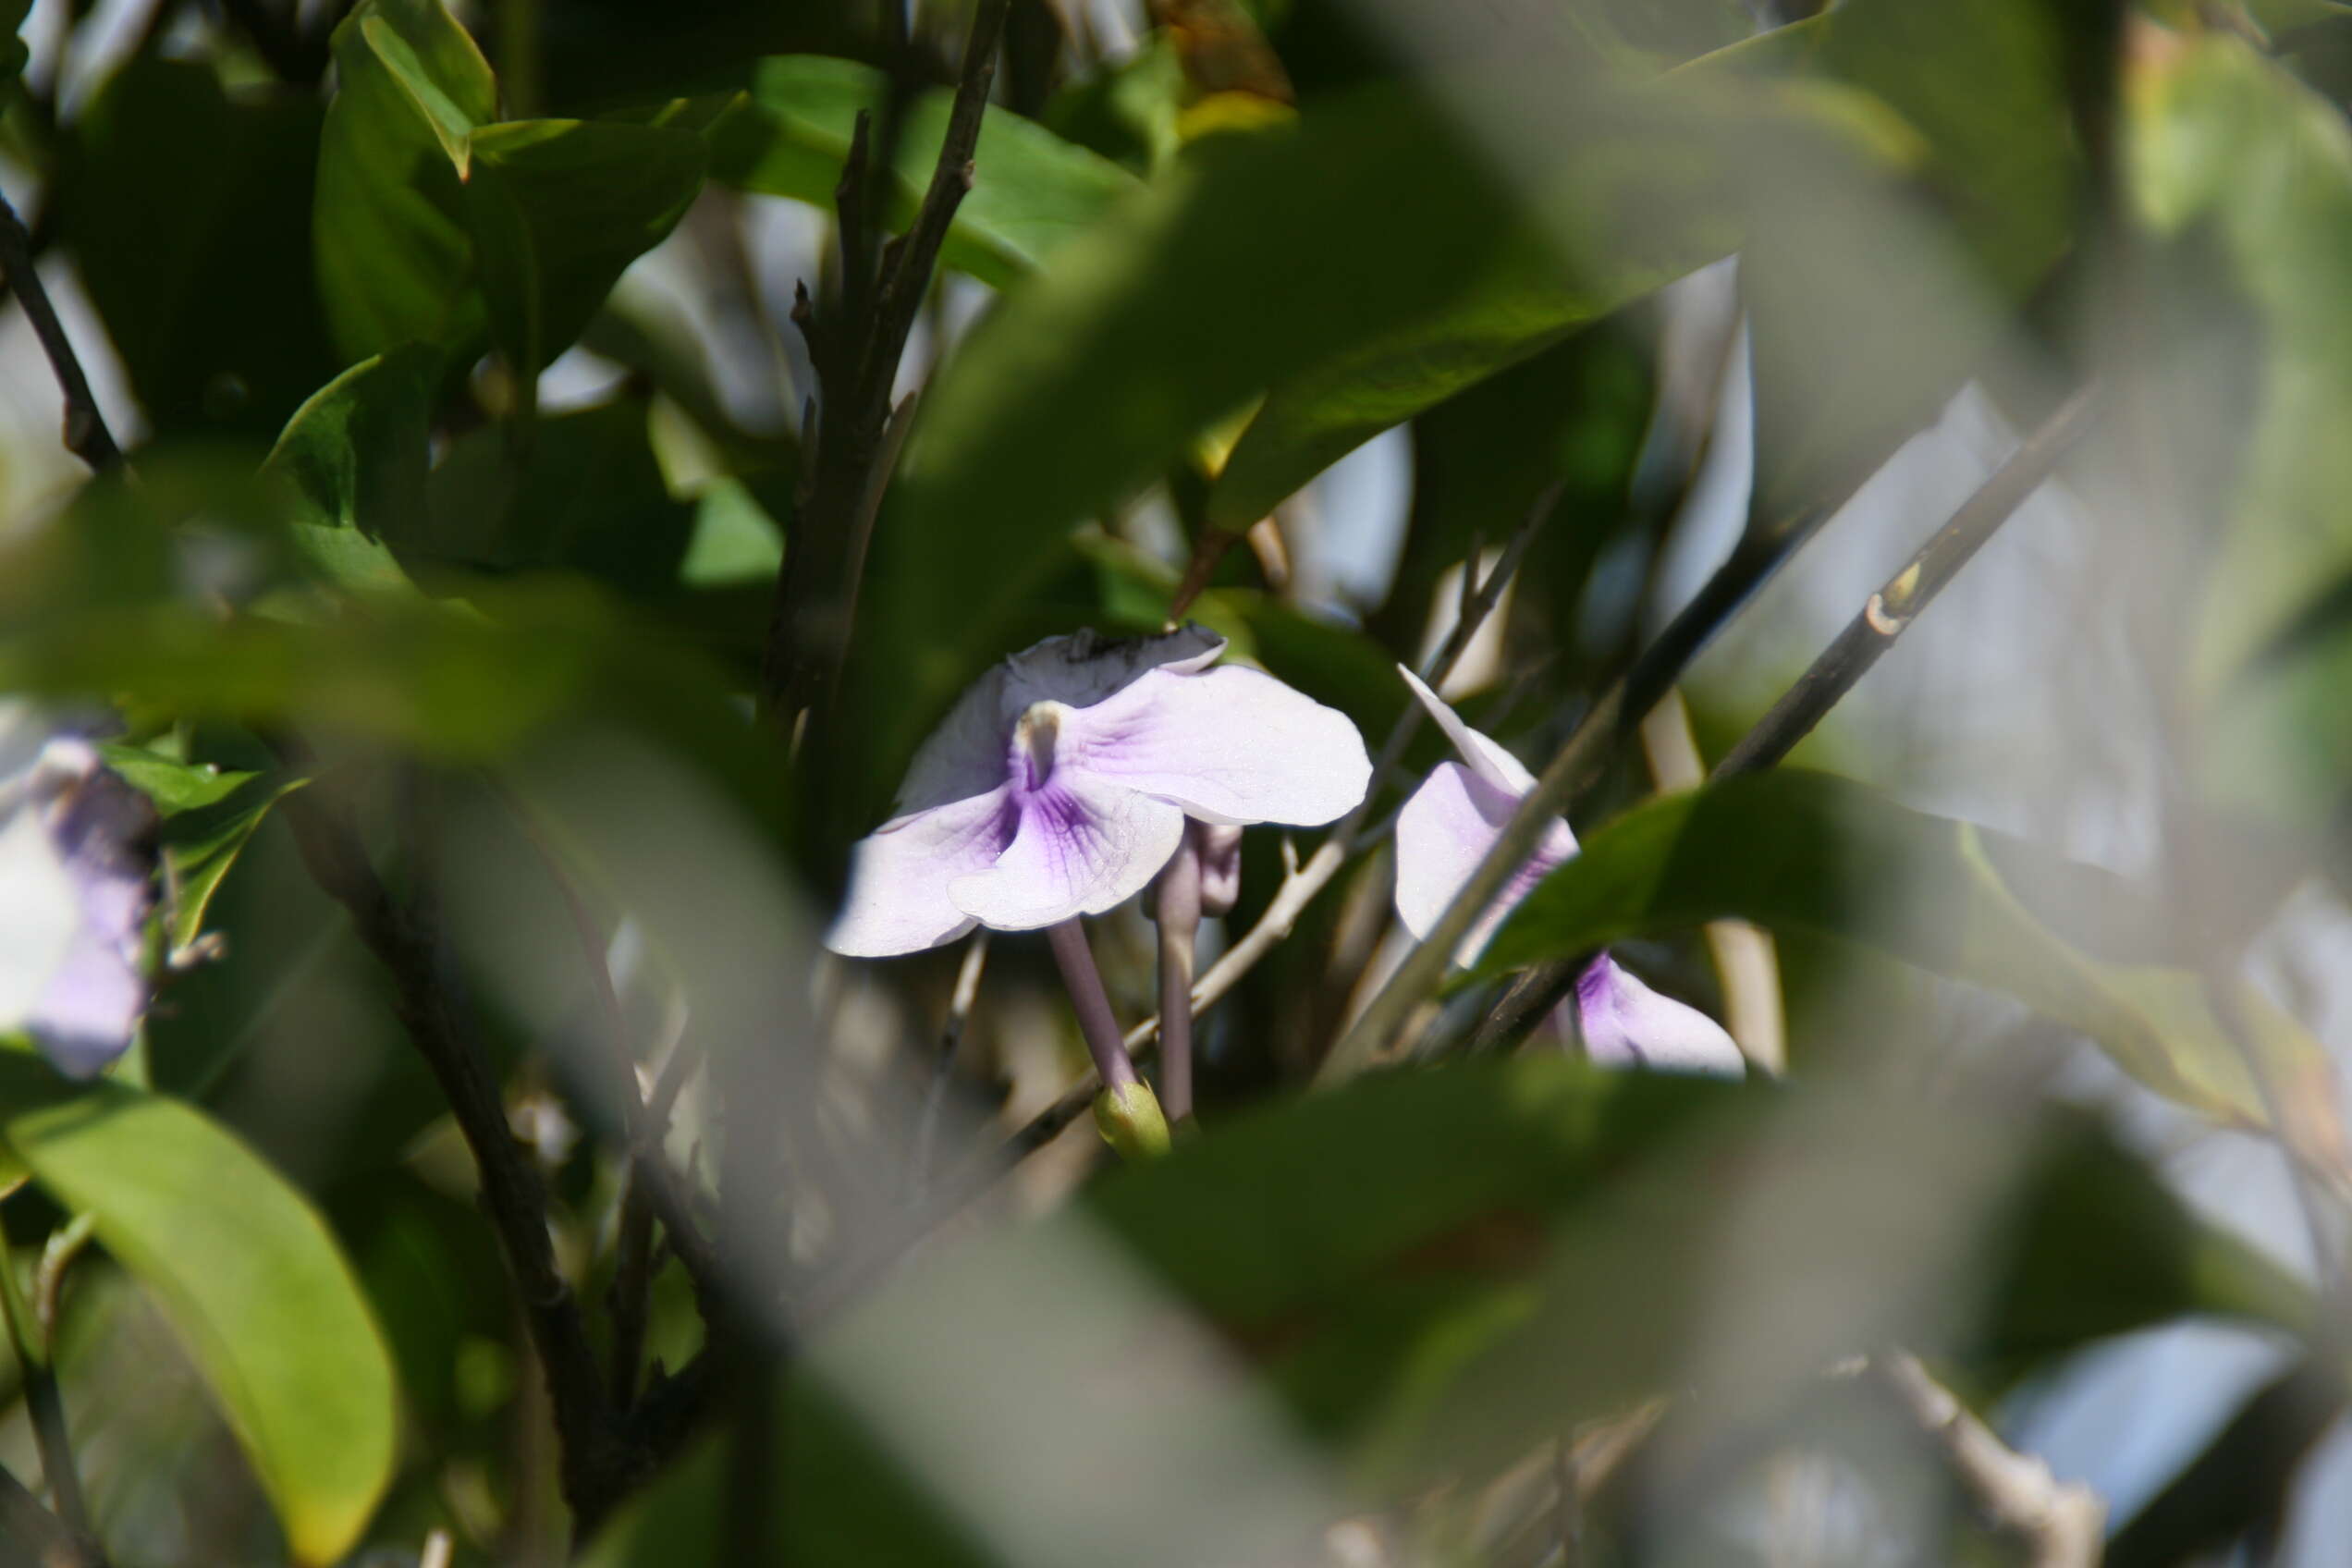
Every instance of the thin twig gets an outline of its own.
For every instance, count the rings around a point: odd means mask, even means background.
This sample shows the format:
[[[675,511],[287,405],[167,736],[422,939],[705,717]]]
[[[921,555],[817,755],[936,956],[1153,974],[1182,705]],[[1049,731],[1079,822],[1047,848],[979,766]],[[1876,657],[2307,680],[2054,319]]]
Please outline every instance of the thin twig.
[[[1394,818],[1384,819],[1378,830],[1369,828],[1379,782],[1397,766],[1424,717],[1420,704],[1408,701],[1394,722],[1373,767],[1374,788],[1304,863],[1287,868],[1284,879],[1250,932],[1227,949],[1192,987],[1192,1007],[1195,1019],[1232,990],[1249,971],[1288,936],[1310,903],[1337,875],[1358,844],[1385,831]],[[1500,557],[1468,595],[1452,630],[1420,675],[1434,691],[1441,685],[1502,598],[1537,533],[1554,512],[1565,487],[1555,484],[1538,497]],[[1090,1109],[1101,1084],[1089,1073],[1007,1140],[1006,1151],[1017,1159],[1049,1142]],[[1154,1016],[1129,1032],[1124,1042],[1138,1062],[1147,1062],[1155,1047],[1159,1020]],[[1465,587],[1476,574],[1476,551],[1465,567]]]
[[[1722,778],[1774,765],[1784,757],[1865,675],[2012,514],[2038,490],[2093,424],[2096,413],[2095,391],[2086,385],[2068,397],[1969,497],[1906,564],[1867,601],[1865,606],[1779,701],[1718,765],[1713,776]]]
[[[805,491],[795,521],[794,545],[780,565],[759,681],[762,708],[783,733],[792,736],[811,712],[828,705],[850,640],[871,526],[903,441],[912,408],[900,403],[894,419],[890,399],[900,360],[954,215],[973,182],[974,154],[1010,0],[979,0],[935,170],[908,232],[874,251],[869,209],[874,178],[890,179],[899,115],[889,112],[870,146],[866,117],[860,116],[837,196],[842,244],[842,277],[821,308],[803,300],[793,313],[806,337],[822,394],[803,452]]]
[[[1896,1351],[1868,1358],[1868,1374],[1873,1383],[1891,1396],[1940,1449],[1951,1471],[1991,1526],[2024,1544],[2032,1568],[2096,1568],[2101,1558],[2106,1511],[2103,1501],[2084,1484],[2057,1482],[2045,1462],[2010,1449],[1908,1352]]]
[[[101,413],[82,367],[63,327],[32,258],[31,237],[12,206],[0,198],[0,269],[24,309],[48,360],[65,399],[63,444],[98,473],[109,472],[122,466],[123,456]]]

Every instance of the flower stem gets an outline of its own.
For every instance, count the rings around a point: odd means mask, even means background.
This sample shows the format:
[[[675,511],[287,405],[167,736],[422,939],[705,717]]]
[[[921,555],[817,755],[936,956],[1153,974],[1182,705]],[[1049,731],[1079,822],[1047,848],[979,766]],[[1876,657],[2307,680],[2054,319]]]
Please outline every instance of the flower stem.
[[[1158,877],[1155,910],[1158,934],[1158,974],[1162,1050],[1161,1097],[1164,1113],[1171,1123],[1183,1121],[1193,1114],[1193,1022],[1191,994],[1194,980],[1196,936],[1201,918],[1201,864],[1196,838],[1188,827],[1172,860]]]
[[[1075,917],[1046,928],[1047,938],[1072,999],[1072,1006],[1104,1087],[1122,1091],[1138,1082],[1080,921]]]

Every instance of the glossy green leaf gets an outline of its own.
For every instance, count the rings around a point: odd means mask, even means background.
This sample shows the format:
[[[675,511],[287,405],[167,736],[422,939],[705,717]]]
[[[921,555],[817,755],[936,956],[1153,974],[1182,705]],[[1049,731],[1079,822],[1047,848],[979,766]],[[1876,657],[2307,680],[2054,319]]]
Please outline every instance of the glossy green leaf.
[[[472,165],[463,189],[494,338],[528,389],[538,372],[578,337],[627,265],[667,236],[701,187],[704,141],[691,129],[615,121],[532,120],[479,128],[468,139]]]
[[[313,395],[288,423],[263,471],[285,482],[294,500],[288,525],[297,557],[335,587],[366,593],[412,592],[409,579],[390,552],[386,540],[415,532],[425,518],[431,411],[439,356],[423,345],[411,345],[360,361]]]
[[[472,130],[496,117],[496,86],[480,52],[438,0],[364,0],[335,31],[333,45],[338,89],[326,115],[318,165],[313,241],[321,293],[337,346],[346,359],[361,359],[415,341],[458,346],[479,339],[483,307],[473,289],[472,247],[463,207],[462,178]]]
[[[94,1216],[98,1239],[153,1294],[220,1403],[277,1513],[298,1561],[332,1563],[354,1547],[390,1479],[396,1457],[398,1398],[391,1362],[368,1305],[331,1232],[309,1202],[232,1134],[190,1106],[113,1083],[70,1086],[34,1058],[0,1054],[0,1139],[67,1210]]]
[[[2204,1000],[2192,963],[2193,926],[2173,927],[2165,910],[2125,880],[1968,824],[1909,810],[1859,784],[1786,767],[1643,803],[1598,829],[1513,912],[1473,971],[1492,977],[1537,962],[1590,952],[1612,942],[1732,918],[1858,943],[1944,975],[2007,994],[2097,1041],[2123,1069],[2161,1093],[2216,1116],[2259,1126],[2268,1120],[2242,1060]],[[2325,1052],[2295,1023],[2249,991],[2241,998],[2274,1070],[2303,1093],[2324,1093]],[[2036,911],[2051,911],[2067,935],[2056,932]],[[2098,958],[2067,937],[2114,954]]]
[[[1136,181],[1121,166],[1006,110],[987,110],[974,157],[974,183],[958,209],[942,253],[943,263],[1002,288],[1032,271],[1071,238],[1092,226]],[[714,132],[714,176],[746,190],[831,207],[860,110],[878,115],[888,88],[882,72],[850,60],[787,55],[760,62],[748,104],[724,120]],[[936,88],[917,95],[901,128],[883,217],[895,230],[905,227],[931,178],[946,128],[950,94]]]
[[[75,123],[67,175],[59,184],[61,230],[151,426],[160,434],[232,435],[266,438],[337,363],[323,331],[310,248],[312,219],[312,179],[320,147],[321,107],[313,96],[269,90],[225,91],[212,65],[141,55],[118,70]]]

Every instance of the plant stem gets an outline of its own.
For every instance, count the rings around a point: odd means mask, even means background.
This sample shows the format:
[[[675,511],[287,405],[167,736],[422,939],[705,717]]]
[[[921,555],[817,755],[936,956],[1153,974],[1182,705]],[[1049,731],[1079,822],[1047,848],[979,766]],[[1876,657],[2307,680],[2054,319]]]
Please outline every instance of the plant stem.
[[[99,410],[86,376],[37,271],[31,253],[31,237],[12,206],[0,198],[0,270],[19,300],[48,359],[65,398],[63,444],[98,473],[109,472],[122,466],[123,456]]]
[[[1070,994],[1072,1006],[1103,1086],[1121,1091],[1139,1082],[1136,1072],[1123,1042],[1080,920],[1075,917],[1046,928],[1048,941]]]
[[[1783,758],[1862,678],[2014,512],[2035,493],[2089,429],[2097,417],[2094,390],[2087,385],[2070,395],[1882,587],[1759,722],[1721,760],[1712,777],[1722,778],[1774,765]]]
[[[2106,1511],[2103,1501],[2085,1485],[2058,1482],[2042,1460],[2013,1451],[1950,1391],[1935,1380],[1913,1354],[1900,1350],[1868,1358],[1868,1374],[1942,1451],[1948,1466],[1989,1524],[2026,1546],[2030,1568],[2096,1568],[2101,1558]]]
[[[1197,931],[1201,921],[1201,864],[1197,840],[1189,824],[1174,856],[1157,879],[1155,910],[1158,930],[1161,1053],[1161,1098],[1164,1114],[1172,1125],[1192,1116],[1194,1067],[1192,991]]]
[[[66,1416],[51,1355],[51,1345],[17,1279],[11,1247],[4,1229],[0,1231],[0,1306],[21,1372],[27,1405],[46,1482],[58,1513],[68,1532],[86,1540],[92,1539],[86,1502],[74,1462]]]
[[[900,116],[888,113],[876,137],[866,116],[859,116],[837,194],[842,249],[840,286],[817,307],[804,300],[793,313],[809,344],[822,395],[811,410],[793,543],[779,569],[760,675],[760,707],[787,737],[823,718],[846,655],[874,522],[911,420],[912,403],[889,401],[903,351],[954,214],[973,183],[973,162],[1010,0],[979,0],[937,162],[908,232],[876,250],[871,218],[874,177],[888,179]]]

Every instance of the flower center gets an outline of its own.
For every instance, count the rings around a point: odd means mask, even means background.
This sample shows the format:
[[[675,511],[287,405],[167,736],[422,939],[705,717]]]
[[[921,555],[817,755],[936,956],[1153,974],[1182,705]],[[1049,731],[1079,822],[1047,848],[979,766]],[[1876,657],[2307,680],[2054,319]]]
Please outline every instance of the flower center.
[[[1013,775],[1025,791],[1034,791],[1043,787],[1052,774],[1059,733],[1065,704],[1048,700],[1032,704],[1021,716],[1015,726],[1012,748]]]

